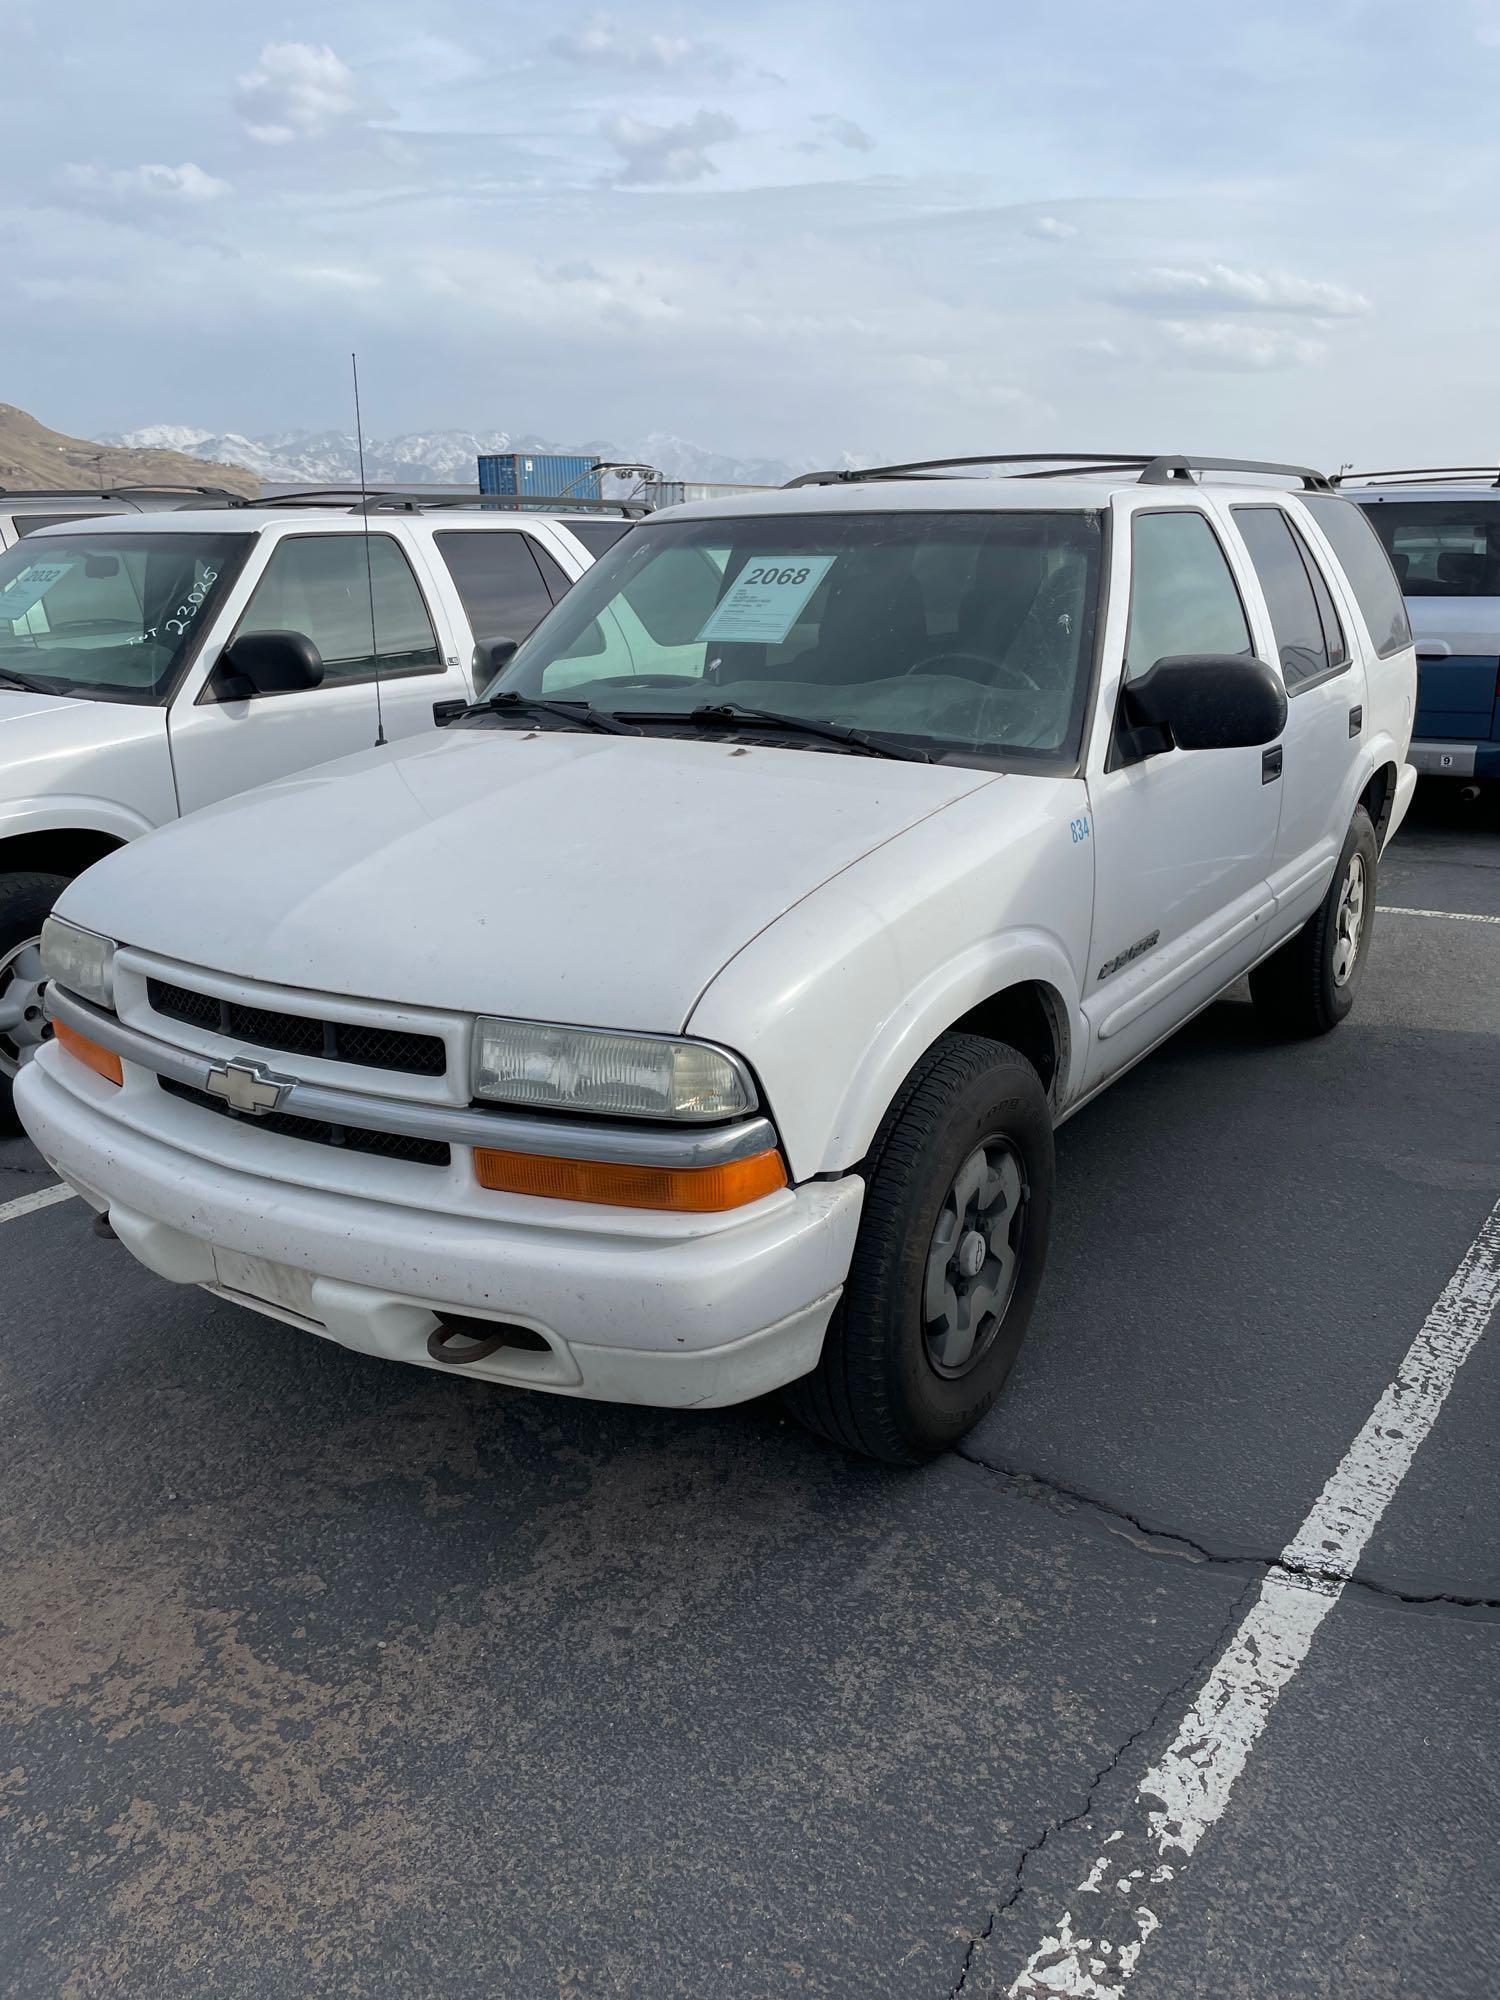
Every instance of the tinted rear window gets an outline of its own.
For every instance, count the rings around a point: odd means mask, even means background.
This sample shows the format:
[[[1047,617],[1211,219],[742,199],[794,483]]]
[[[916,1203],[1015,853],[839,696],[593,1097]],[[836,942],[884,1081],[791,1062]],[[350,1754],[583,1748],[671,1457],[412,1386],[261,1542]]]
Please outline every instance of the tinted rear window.
[[[1388,552],[1406,596],[1500,597],[1500,500],[1476,499],[1425,501],[1404,498],[1364,502],[1368,516]]]
[[[454,582],[477,641],[506,637],[519,641],[525,638],[551,607],[553,601],[534,556],[531,538],[518,531],[438,531],[433,540]]]
[[[1304,494],[1299,498],[1330,542],[1366,623],[1377,651],[1382,657],[1411,643],[1410,624],[1394,569],[1382,543],[1359,506],[1344,498],[1323,494]]]
[[[564,525],[596,559],[628,532],[631,522],[623,519],[593,521],[567,520]]]

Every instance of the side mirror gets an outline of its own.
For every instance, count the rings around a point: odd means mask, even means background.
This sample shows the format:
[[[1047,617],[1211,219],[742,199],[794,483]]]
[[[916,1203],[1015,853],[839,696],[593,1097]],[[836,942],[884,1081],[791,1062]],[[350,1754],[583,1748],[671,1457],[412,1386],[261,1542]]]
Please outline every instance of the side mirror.
[[[472,664],[476,688],[482,689],[491,679],[508,665],[517,651],[520,642],[513,638],[502,636],[478,640],[475,645]]]
[[[214,677],[214,691],[219,699],[239,699],[318,687],[324,679],[324,665],[317,647],[306,635],[291,631],[269,631],[237,635],[221,653]]]
[[[1147,673],[1125,684],[1122,702],[1126,756],[1137,758],[1175,747],[1188,750],[1258,747],[1276,741],[1285,729],[1287,698],[1278,674],[1263,661],[1248,654],[1170,656],[1158,660]]]

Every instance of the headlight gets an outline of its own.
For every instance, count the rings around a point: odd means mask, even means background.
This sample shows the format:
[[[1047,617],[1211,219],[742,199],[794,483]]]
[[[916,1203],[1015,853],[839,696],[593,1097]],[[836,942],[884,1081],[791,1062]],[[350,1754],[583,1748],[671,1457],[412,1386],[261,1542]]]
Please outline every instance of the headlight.
[[[70,991],[105,1008],[114,1008],[113,963],[117,947],[114,942],[55,916],[46,918],[41,933],[41,955],[45,977]]]
[[[722,1119],[755,1109],[756,1096],[748,1074],[738,1059],[715,1047],[692,1041],[483,1017],[476,1024],[473,1078],[474,1095],[518,1105],[624,1117],[688,1120]]]

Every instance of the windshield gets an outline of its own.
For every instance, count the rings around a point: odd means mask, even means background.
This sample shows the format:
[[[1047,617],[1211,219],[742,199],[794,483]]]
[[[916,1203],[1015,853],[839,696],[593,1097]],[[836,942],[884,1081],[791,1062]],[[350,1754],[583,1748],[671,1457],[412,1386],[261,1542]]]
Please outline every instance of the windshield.
[[[850,513],[669,522],[637,526],[590,569],[526,642],[488,691],[568,699],[625,717],[673,719],[705,704],[741,706],[849,727],[938,756],[1075,757],[1081,735],[1098,595],[1102,528],[1094,511]]]
[[[239,567],[250,538],[246,534],[143,533],[94,526],[76,531],[35,537],[0,555],[0,690],[18,683],[38,691],[154,705],[168,699],[197,639]]]
[[[1479,499],[1435,501],[1396,500],[1365,503],[1366,512],[1387,549],[1406,597],[1500,597],[1500,501]]]

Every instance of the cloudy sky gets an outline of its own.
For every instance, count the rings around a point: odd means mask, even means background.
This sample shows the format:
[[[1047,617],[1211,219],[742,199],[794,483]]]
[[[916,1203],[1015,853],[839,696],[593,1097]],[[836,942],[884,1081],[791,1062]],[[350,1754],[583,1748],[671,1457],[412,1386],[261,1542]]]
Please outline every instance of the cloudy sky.
[[[569,439],[671,432],[740,454],[910,453],[995,448],[1190,448],[1362,462],[1500,453],[1496,165],[1500,157],[1500,0],[1238,0],[758,0],[579,4],[566,0],[263,0],[253,8],[196,0],[0,0],[5,67],[0,199],[1,398],[85,435],[157,421],[250,432],[347,424],[347,351],[359,347],[370,432],[497,425]]]

